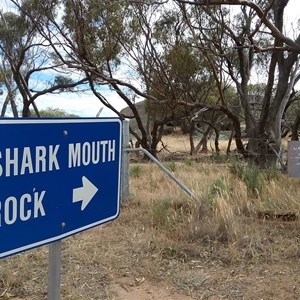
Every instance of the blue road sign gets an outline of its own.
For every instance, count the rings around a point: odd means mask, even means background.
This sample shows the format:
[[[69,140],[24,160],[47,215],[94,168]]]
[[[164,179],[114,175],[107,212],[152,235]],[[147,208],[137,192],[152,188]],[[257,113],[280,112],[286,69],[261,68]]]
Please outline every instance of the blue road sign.
[[[103,119],[0,119],[0,257],[8,256],[32,248],[56,241],[66,237],[117,218],[119,213],[120,174],[121,164],[121,140],[122,124],[119,118]]]

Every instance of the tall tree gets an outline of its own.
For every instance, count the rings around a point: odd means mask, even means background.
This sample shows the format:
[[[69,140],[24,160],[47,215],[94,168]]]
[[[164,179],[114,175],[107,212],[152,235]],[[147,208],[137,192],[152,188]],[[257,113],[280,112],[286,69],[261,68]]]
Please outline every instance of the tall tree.
[[[72,88],[87,81],[84,79],[80,79],[70,82],[57,81],[58,76],[64,74],[63,64],[57,61],[49,49],[49,45],[45,39],[39,35],[36,25],[21,11],[19,13],[13,12],[2,12],[0,15],[0,53],[3,65],[3,69],[9,70],[11,77],[6,77],[7,83],[8,95],[11,99],[13,95],[17,91],[20,95],[22,99],[22,116],[26,117],[30,116],[30,107],[32,106],[37,116],[40,116],[35,101],[37,98],[48,93],[58,92],[65,88]],[[30,4],[30,1],[23,1],[22,5],[26,7]],[[51,4],[48,3],[48,9],[52,9]],[[38,18],[40,21],[43,17],[42,13]],[[36,12],[33,8],[32,13]],[[69,76],[67,72],[65,76]],[[45,78],[42,81],[41,77]]]
[[[5,118],[9,106],[11,107],[11,111],[14,117],[16,118],[19,116],[17,106],[17,90],[14,84],[13,76],[11,71],[6,65],[3,59],[2,60],[2,64],[0,67],[0,78],[1,86],[2,90],[1,91],[2,95],[5,95],[5,98],[3,102],[0,116]]]
[[[247,150],[242,144],[238,143],[240,152],[263,166],[275,161],[281,146],[281,125],[284,112],[286,107],[299,70],[298,65],[298,56],[300,52],[300,35],[294,40],[284,35],[284,12],[288,1],[222,1],[213,0],[209,1],[185,1],[177,0],[183,11],[202,9],[214,24],[216,30],[221,29],[223,33],[223,38],[221,42],[226,38],[226,48],[220,42],[216,49],[220,49],[218,55],[226,58],[226,70],[234,82],[238,91],[243,109],[248,139]],[[258,118],[251,104],[251,92],[249,86],[256,68],[264,66],[257,64],[263,60],[267,69],[265,83],[266,87],[261,102],[262,107]],[[229,19],[228,5],[241,5],[241,13],[234,19]],[[217,10],[220,14],[212,14],[211,10]],[[239,143],[240,135],[235,138]]]
[[[263,166],[274,161],[281,145],[281,123],[292,89],[297,77],[300,35],[294,39],[285,35],[283,17],[288,0],[282,1],[209,0],[139,1],[124,1],[69,0],[55,1],[9,0],[15,3],[47,43],[52,49],[59,62],[70,69],[80,70],[87,77],[91,89],[103,104],[118,113],[110,101],[104,97],[101,89],[104,84],[117,93],[132,110],[132,115],[137,121],[141,134],[137,137],[143,146],[152,152],[162,122],[156,121],[151,129],[144,125],[134,104],[137,97],[142,97],[167,108],[165,116],[171,117],[177,111],[183,111],[187,116],[204,108],[223,112],[232,120],[237,147],[242,154]],[[261,103],[261,111],[258,116],[251,104],[251,90],[249,86],[258,67],[267,75],[263,82],[266,86]],[[225,92],[230,83],[228,77],[234,82],[239,98],[248,137],[247,147],[242,143],[241,120],[237,110],[233,108]],[[213,84],[220,95],[215,102],[209,101],[208,93],[200,93],[201,82],[203,90]],[[241,12],[234,16],[230,8],[233,4]],[[60,13],[54,13],[59,9]]]
[[[166,119],[154,122],[151,130],[143,123],[135,104],[136,97],[143,97],[157,103],[163,103],[170,100],[164,95],[160,95],[162,99],[158,99],[149,89],[149,82],[155,82],[152,70],[146,79],[146,68],[150,68],[152,63],[163,74],[163,67],[157,45],[154,45],[152,28],[155,8],[140,4],[132,5],[127,1],[120,1],[116,2],[87,0],[86,1],[72,0],[61,1],[61,13],[58,18],[53,11],[45,9],[44,1],[34,1],[35,9],[43,12],[45,19],[36,19],[32,12],[32,5],[29,9],[21,5],[19,1],[13,1],[31,20],[38,29],[41,36],[46,39],[61,62],[69,68],[80,70],[85,74],[89,81],[90,88],[103,104],[119,114],[112,104],[103,96],[102,87],[107,86],[117,93],[120,97],[131,109],[132,115],[136,120],[140,130],[140,136],[135,132],[131,131],[137,138],[142,146],[156,156],[156,147],[162,127]],[[163,80],[168,80],[166,72]]]

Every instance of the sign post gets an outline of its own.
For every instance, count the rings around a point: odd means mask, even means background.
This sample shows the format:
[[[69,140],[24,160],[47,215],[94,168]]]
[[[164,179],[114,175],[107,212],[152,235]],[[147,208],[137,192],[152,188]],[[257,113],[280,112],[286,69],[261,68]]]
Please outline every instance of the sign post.
[[[89,119],[0,119],[0,258],[15,254],[36,247],[52,243],[53,247],[59,245],[54,243],[66,237],[117,218],[119,213],[121,158],[122,142],[121,144],[122,126],[121,120],[117,118],[104,119],[96,118]]]
[[[60,285],[61,263],[61,245],[62,243],[60,239],[59,241],[49,244],[49,249],[48,270],[48,300],[59,300],[60,298]]]

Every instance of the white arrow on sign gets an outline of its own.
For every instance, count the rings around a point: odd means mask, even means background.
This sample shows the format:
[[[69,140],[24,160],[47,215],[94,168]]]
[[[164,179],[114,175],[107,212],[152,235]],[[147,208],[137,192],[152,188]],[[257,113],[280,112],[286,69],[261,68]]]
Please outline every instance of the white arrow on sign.
[[[83,211],[92,199],[96,193],[97,193],[98,189],[95,185],[84,176],[82,178],[82,185],[84,186],[77,188],[73,189],[73,203],[82,201],[81,208],[82,212]]]

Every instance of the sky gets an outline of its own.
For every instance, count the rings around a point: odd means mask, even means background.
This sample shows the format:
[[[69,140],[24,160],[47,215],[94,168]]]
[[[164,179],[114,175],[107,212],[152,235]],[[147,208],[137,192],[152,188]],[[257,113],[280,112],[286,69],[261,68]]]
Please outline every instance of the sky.
[[[91,93],[77,93],[79,94],[71,93],[63,93],[65,94],[49,95],[45,95],[37,99],[36,102],[38,109],[45,109],[49,107],[54,108],[58,108],[63,110],[68,113],[75,114],[81,117],[95,117],[99,111],[103,106],[100,101]],[[118,111],[119,111],[127,105],[120,98],[111,92],[108,91],[103,93]],[[101,117],[110,117],[117,116],[109,108],[104,107],[101,113]]]
[[[298,22],[299,19],[300,21],[300,1],[298,0],[290,0],[288,5],[285,11],[285,15],[286,23],[291,29],[288,33],[290,36],[295,38],[294,30]]]
[[[36,104],[39,109],[45,109],[49,107],[54,108],[58,108],[70,113],[78,115],[81,117],[95,117],[99,111],[103,106],[97,98],[91,93],[84,92],[86,93],[75,94],[73,93],[65,93],[58,95],[45,95],[40,97],[36,100]],[[300,0],[290,0],[289,4],[286,10],[286,21],[289,26],[290,30],[287,34],[292,37],[295,37],[295,33],[293,29],[297,23],[298,18],[300,19]],[[110,91],[106,89],[103,93],[104,95],[115,108],[119,111],[126,106],[125,102],[121,100],[117,94]],[[101,113],[101,117],[108,117],[115,116],[115,114],[107,108],[104,107]],[[0,3],[0,8],[6,8],[2,6],[5,1],[1,0]],[[0,104],[2,99],[5,96],[0,96]]]

